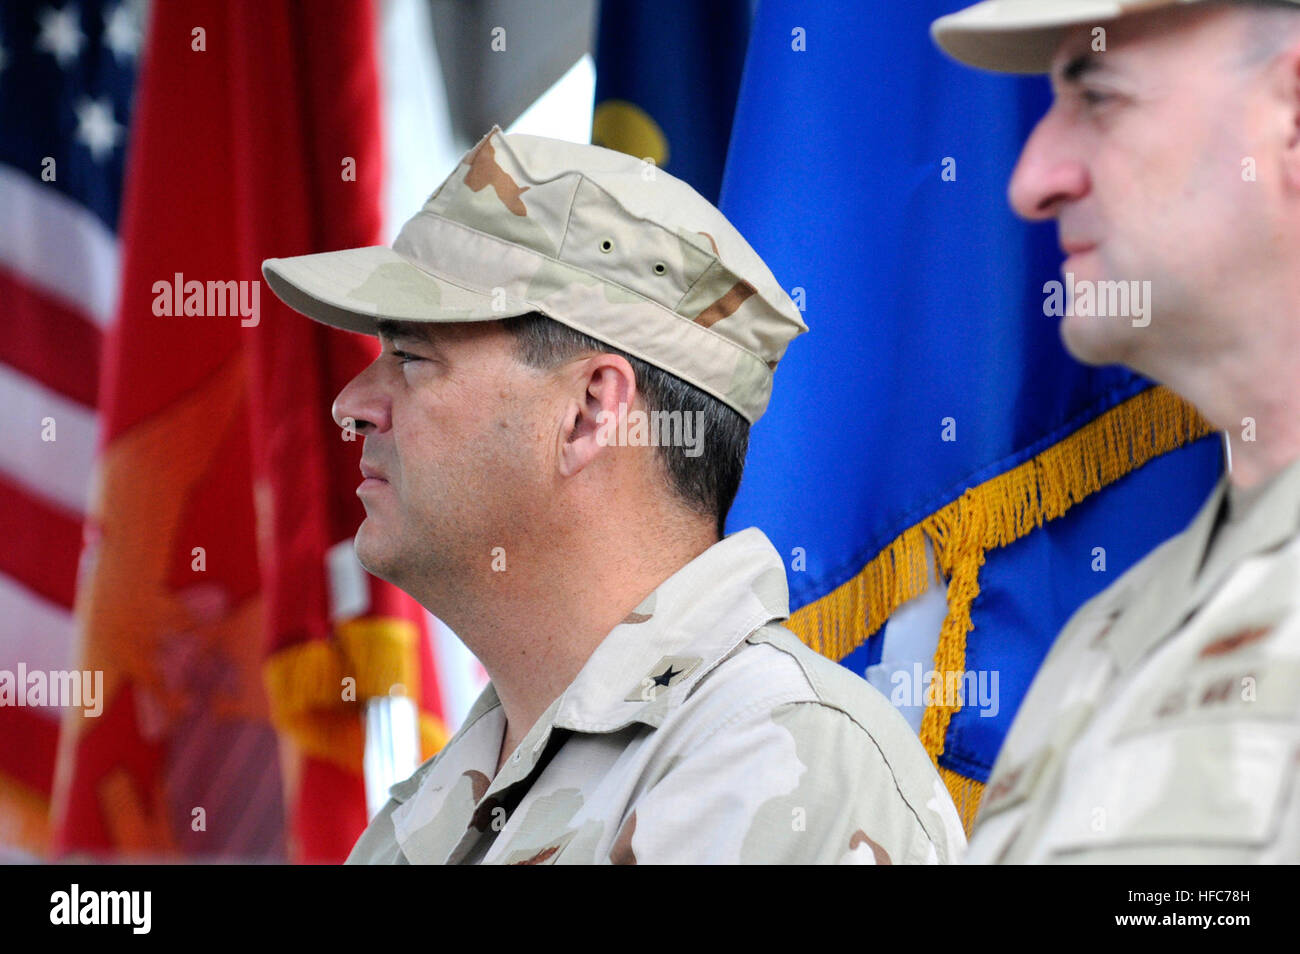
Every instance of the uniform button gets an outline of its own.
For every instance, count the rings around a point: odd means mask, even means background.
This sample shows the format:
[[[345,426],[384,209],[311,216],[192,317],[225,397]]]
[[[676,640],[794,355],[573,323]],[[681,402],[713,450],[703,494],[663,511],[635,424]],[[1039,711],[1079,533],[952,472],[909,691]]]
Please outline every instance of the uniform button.
[[[516,763],[520,761],[521,754],[517,752],[512,756],[512,761]]]

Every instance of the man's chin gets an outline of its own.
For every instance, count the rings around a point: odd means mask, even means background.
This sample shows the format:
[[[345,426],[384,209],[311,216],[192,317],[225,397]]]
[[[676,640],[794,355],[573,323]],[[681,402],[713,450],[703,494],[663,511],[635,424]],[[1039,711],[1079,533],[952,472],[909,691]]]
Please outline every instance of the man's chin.
[[[1116,319],[1082,316],[1067,316],[1061,320],[1059,331],[1064,348],[1076,361],[1091,366],[1103,366],[1121,363],[1120,357],[1123,351],[1110,333],[1115,329],[1098,326],[1099,322],[1112,321]]]
[[[358,530],[354,542],[355,554],[360,565],[371,575],[388,582],[395,582],[393,561],[390,553],[381,545],[382,541],[377,540],[372,528],[368,533],[366,520]]]

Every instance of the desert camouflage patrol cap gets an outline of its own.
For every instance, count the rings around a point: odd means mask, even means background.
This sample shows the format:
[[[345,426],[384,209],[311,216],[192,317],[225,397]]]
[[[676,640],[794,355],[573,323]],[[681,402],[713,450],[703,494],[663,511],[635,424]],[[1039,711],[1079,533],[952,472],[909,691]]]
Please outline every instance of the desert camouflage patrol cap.
[[[264,261],[263,273],[272,290],[289,306],[318,321],[349,330],[375,335],[378,318],[423,322],[458,322],[496,320],[535,311],[666,370],[730,405],[753,424],[768,405],[774,371],[790,340],[807,330],[793,301],[742,236],[717,209],[686,184],[641,159],[603,148],[520,134],[505,135],[495,126],[463,159],[389,246],[369,247]]]
[[[931,27],[932,38],[948,55],[965,64],[993,71],[1016,73],[1049,73],[1051,59],[1067,31],[1080,25],[1098,23],[1128,15],[1181,4],[1200,3],[1206,0],[985,0],[935,20]]]

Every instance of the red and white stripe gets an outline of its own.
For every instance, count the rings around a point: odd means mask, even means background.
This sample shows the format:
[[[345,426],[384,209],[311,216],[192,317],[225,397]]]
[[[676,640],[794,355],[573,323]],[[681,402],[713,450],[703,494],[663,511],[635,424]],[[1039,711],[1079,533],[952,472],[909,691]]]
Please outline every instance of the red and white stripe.
[[[0,406],[3,410],[4,440],[0,442],[0,491],[6,503],[0,511],[0,667],[13,671],[20,660],[31,669],[56,670],[75,667],[75,582],[99,432],[96,404],[103,336],[114,317],[121,275],[118,239],[98,218],[74,201],[25,174],[0,165],[0,209],[5,210],[0,230],[0,301],[4,302],[6,333],[0,337]],[[45,707],[38,714],[57,721],[61,710]]]

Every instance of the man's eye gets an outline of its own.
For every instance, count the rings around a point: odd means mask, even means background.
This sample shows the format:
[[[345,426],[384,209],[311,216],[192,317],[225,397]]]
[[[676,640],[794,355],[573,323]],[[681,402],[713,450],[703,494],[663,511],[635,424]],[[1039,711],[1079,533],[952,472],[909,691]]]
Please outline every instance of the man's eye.
[[[1088,105],[1093,106],[1099,105],[1112,99],[1113,95],[1094,89],[1083,89],[1081,92],[1081,97]]]
[[[400,363],[404,364],[413,361],[422,360],[417,356],[401,350],[394,349],[389,353],[398,358]]]

